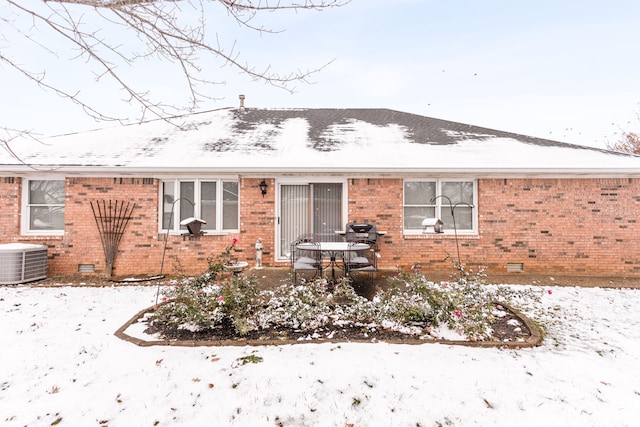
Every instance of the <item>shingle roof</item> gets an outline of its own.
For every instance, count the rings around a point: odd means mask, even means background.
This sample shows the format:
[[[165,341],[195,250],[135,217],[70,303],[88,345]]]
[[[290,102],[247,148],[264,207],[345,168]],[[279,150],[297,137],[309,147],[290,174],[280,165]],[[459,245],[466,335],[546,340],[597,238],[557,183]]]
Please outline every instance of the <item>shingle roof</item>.
[[[314,149],[321,151],[331,151],[339,149],[341,137],[327,138],[325,133],[331,128],[341,126],[346,128],[357,122],[368,123],[382,128],[391,125],[396,125],[406,130],[406,136],[411,142],[436,145],[443,145],[454,144],[466,139],[489,139],[493,137],[508,137],[535,144],[571,147],[569,144],[483,128],[471,125],[448,121],[387,109],[324,109],[282,110],[256,109],[243,112],[236,111],[236,116],[238,120],[238,129],[249,130],[263,123],[270,123],[279,124],[289,119],[302,118],[309,123],[309,137]],[[583,148],[577,146],[573,148]]]
[[[231,173],[269,172],[276,173],[396,173],[465,174],[500,176],[519,174],[531,175],[568,174],[640,176],[640,158],[596,148],[563,143],[385,109],[236,109],[227,108],[168,119],[45,138],[44,144],[26,140],[10,146],[20,159],[13,158],[8,150],[0,150],[0,172],[28,170],[22,163],[38,168],[54,168],[60,172],[145,174],[166,172]]]

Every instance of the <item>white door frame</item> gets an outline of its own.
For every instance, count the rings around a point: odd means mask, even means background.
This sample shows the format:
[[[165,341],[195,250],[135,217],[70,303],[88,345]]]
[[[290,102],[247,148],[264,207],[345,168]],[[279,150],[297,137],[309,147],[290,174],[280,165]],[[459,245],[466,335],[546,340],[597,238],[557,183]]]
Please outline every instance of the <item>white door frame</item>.
[[[321,183],[342,184],[341,216],[343,224],[342,227],[346,224],[348,216],[348,179],[343,177],[327,176],[315,176],[313,177],[286,177],[276,179],[276,207],[275,236],[274,240],[275,246],[275,260],[280,262],[289,260],[286,253],[282,253],[280,246],[281,224],[281,185],[307,185],[317,183]]]

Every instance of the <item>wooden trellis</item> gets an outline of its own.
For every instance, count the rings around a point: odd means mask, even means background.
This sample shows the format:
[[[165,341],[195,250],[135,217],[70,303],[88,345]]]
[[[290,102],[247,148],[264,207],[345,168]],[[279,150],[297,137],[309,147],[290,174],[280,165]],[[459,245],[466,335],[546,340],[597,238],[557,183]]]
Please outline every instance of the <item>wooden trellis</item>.
[[[106,273],[107,277],[111,277],[115,257],[120,242],[123,236],[127,225],[132,216],[132,213],[136,206],[136,204],[117,200],[113,201],[99,200],[91,203],[91,207],[95,218],[105,255],[106,265]]]

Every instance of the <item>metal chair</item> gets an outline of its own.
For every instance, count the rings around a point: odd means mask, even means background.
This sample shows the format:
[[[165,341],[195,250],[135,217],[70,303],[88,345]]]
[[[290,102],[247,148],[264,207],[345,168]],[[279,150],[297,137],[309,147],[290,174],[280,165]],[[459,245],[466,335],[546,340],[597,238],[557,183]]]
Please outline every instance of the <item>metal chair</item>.
[[[343,261],[345,269],[345,274],[348,274],[355,282],[355,274],[364,273],[368,275],[369,283],[372,284],[373,282],[374,275],[377,271],[377,248],[375,244],[369,241],[349,241],[349,247],[351,248],[355,245],[362,243],[365,243],[369,245],[369,249],[359,250],[349,250],[345,253]]]
[[[312,235],[302,235],[292,242],[290,246],[291,274],[295,285],[297,282],[297,276],[299,271],[313,271],[314,273],[311,279],[322,276],[322,255],[319,242],[315,241]],[[310,245],[314,249],[299,249],[298,246],[303,243],[306,245]]]

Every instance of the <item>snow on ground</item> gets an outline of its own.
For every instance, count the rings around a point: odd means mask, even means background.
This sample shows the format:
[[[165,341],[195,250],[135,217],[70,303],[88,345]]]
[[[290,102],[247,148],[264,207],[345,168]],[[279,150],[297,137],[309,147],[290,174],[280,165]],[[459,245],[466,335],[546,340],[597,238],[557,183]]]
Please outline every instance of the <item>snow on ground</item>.
[[[290,426],[529,426],[550,425],[573,426],[633,426],[640,420],[640,290],[549,287],[541,303],[527,304],[523,311],[548,328],[544,345],[533,349],[511,350],[430,344],[415,345],[365,344],[302,344],[267,347],[140,347],[114,337],[114,332],[139,311],[154,304],[156,291],[155,287],[128,286],[96,288],[0,286],[0,424],[8,426]],[[242,364],[242,358],[253,354],[257,363]]]

